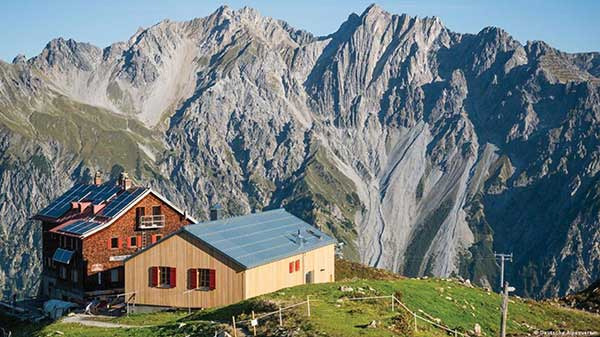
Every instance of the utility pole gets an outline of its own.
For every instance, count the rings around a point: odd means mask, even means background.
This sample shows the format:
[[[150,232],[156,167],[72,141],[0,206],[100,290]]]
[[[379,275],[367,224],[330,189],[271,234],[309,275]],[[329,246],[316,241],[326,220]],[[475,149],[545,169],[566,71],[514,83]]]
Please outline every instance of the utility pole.
[[[509,287],[509,285],[507,281],[504,285],[503,294],[502,310],[501,319],[501,337],[506,337],[506,328],[507,320],[508,306],[509,292],[515,291],[515,287]]]
[[[508,254],[494,253],[495,258],[500,260],[501,271],[500,286],[501,290],[504,285],[504,273],[505,261],[510,262],[512,262],[513,256],[513,254]]]

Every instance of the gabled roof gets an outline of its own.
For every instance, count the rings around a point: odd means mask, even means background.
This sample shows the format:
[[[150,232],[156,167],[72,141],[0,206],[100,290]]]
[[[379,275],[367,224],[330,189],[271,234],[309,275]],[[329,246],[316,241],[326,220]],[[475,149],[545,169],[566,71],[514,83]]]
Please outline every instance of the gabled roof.
[[[51,230],[57,232],[76,236],[87,237],[109,226],[135,205],[140,200],[151,193],[179,213],[186,216],[188,220],[196,223],[195,219],[177,207],[159,193],[148,187],[135,187],[125,190],[110,182],[100,185],[76,184],[66,192],[37,214],[31,219],[50,220],[61,224]],[[80,214],[72,214],[71,209],[72,202],[88,202],[92,205],[101,206],[101,210],[95,214],[89,212]]]
[[[313,226],[282,209],[276,209],[259,213],[184,226],[180,231],[189,234],[208,246],[217,250],[244,268],[248,269],[302,253],[335,243],[336,241]]]

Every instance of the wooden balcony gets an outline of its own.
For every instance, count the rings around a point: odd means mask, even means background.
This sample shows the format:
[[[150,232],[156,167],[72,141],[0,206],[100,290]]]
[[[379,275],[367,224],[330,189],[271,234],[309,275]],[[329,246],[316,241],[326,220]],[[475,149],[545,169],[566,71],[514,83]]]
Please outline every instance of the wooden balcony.
[[[138,228],[141,229],[152,229],[161,228],[165,226],[165,215],[160,214],[162,215],[158,215],[140,216],[138,219]]]

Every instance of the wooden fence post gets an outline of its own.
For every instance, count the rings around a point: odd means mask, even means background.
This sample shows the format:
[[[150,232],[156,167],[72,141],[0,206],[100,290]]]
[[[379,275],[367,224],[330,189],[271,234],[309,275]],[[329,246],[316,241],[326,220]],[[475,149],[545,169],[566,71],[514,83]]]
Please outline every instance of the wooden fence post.
[[[237,337],[237,330],[236,325],[235,316],[232,316],[233,328],[234,337]]]
[[[393,293],[391,296],[392,299],[391,304],[392,311],[394,311],[395,297]]]
[[[283,325],[282,320],[282,312],[281,305],[279,305],[279,325],[281,326]]]
[[[417,323],[417,317],[416,313],[413,313],[414,317],[414,324],[415,332],[419,331],[418,330]]]
[[[253,323],[253,322],[255,319],[255,314],[253,310],[252,312],[252,320],[251,324],[253,328],[253,336],[256,336],[256,327]]]
[[[310,307],[310,299],[308,294],[307,299],[307,314],[309,318],[311,314]]]

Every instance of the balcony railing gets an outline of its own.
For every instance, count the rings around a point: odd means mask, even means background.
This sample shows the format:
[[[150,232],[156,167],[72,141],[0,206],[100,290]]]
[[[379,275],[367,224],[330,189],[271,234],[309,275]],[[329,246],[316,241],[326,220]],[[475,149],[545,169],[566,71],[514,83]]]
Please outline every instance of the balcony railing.
[[[138,219],[138,227],[141,229],[149,229],[160,228],[164,227],[165,223],[165,216],[163,215],[150,215],[148,216],[140,216]]]

